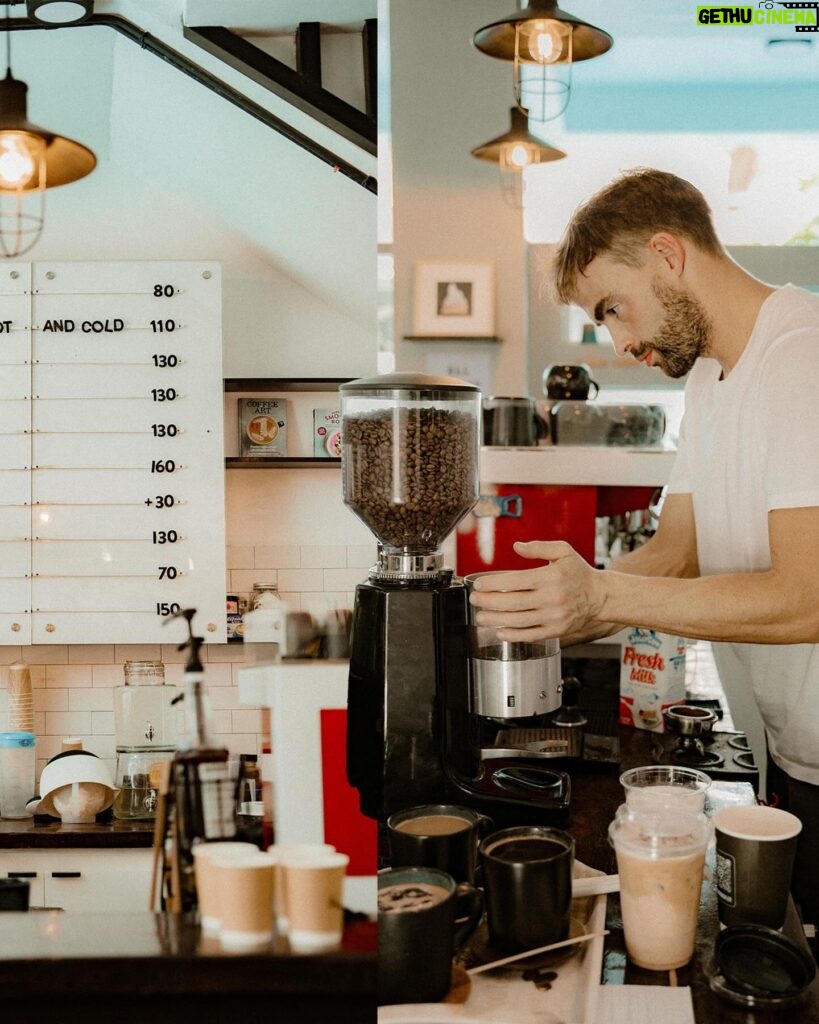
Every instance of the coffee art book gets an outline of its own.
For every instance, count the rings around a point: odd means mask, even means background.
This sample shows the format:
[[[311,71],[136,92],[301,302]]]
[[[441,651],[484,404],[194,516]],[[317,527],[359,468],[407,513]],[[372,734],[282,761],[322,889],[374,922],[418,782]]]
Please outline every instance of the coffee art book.
[[[270,458],[287,456],[286,432],[287,418],[286,400],[279,398],[241,398],[239,402],[238,414],[239,426],[240,456],[252,458]]]
[[[318,408],[313,410],[313,432],[314,444],[313,453],[314,457],[341,458],[341,414],[339,409],[332,409]]]
[[[665,732],[665,721],[663,713],[670,705],[685,703],[685,667],[686,645],[685,639],[646,629],[635,628],[630,630],[622,646],[621,657],[619,720],[621,724],[656,732]]]

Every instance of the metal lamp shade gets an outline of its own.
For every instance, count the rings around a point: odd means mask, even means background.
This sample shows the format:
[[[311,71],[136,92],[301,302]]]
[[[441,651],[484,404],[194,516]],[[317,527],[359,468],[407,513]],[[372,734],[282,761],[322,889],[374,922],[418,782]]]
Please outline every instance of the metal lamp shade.
[[[516,146],[521,146],[530,158],[517,169],[532,163],[544,163],[564,158],[566,153],[545,143],[529,132],[527,119],[517,107],[510,109],[511,119],[511,130],[473,149],[470,153],[476,158],[505,165],[511,168],[514,163],[508,157]]]
[[[565,36],[567,43],[562,52],[549,59],[547,63],[570,63],[589,59],[599,56],[609,50],[613,43],[612,37],[607,33],[560,9],[554,0],[531,0],[526,8],[481,28],[472,36],[475,47],[490,56],[503,60],[537,64],[542,62],[529,54],[528,39],[535,31],[538,23],[551,22],[561,35]]]
[[[26,100],[27,86],[24,82],[15,80],[8,71],[5,79],[0,82],[0,136],[4,131],[23,132],[45,141],[45,187],[50,188],[76,181],[90,173],[96,166],[96,158],[93,152],[82,144],[39,127],[27,121]],[[36,191],[42,187],[37,174],[33,174],[27,183],[13,188],[0,186],[1,191]]]

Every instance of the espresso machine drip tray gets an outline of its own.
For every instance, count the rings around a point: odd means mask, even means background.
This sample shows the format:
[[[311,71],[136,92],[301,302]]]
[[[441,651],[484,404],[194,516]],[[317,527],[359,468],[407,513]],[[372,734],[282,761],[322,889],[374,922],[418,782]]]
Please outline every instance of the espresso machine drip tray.
[[[571,780],[566,772],[532,761],[524,762],[515,757],[508,757],[505,750],[495,751],[497,757],[483,758],[481,778],[469,781],[469,790],[486,812],[499,824],[504,820],[504,801],[508,801],[506,808],[511,815],[509,823],[534,822],[565,825],[569,819],[571,792]],[[487,800],[494,802],[491,807]]]
[[[759,773],[745,733],[713,732],[693,736],[658,735],[654,751],[654,760],[660,764],[682,765],[700,769],[716,780],[735,781],[748,781],[757,791],[759,779]]]
[[[496,735],[493,747],[483,748],[481,757],[546,758],[579,757],[582,750],[582,734],[577,729],[553,728],[540,729],[515,728],[500,730]]]

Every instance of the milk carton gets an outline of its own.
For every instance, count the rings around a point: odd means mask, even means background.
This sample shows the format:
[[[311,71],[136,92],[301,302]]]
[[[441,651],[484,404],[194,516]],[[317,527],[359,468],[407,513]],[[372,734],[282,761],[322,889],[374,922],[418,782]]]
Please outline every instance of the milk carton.
[[[663,712],[668,706],[685,702],[685,639],[646,629],[635,628],[629,631],[621,652],[619,720],[622,724],[657,732],[665,732]]]

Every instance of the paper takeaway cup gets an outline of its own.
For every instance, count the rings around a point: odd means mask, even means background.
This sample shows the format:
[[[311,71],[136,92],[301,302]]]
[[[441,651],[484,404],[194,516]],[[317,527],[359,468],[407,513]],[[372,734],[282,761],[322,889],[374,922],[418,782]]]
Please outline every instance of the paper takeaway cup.
[[[275,856],[257,849],[255,853],[222,855],[216,853],[208,860],[219,894],[219,939],[222,946],[228,949],[246,949],[265,945],[273,939],[274,927],[273,893],[274,879],[273,871]]]
[[[349,857],[338,852],[310,859],[289,858],[286,854],[281,857],[284,878],[285,906],[288,923],[288,938],[291,951],[298,953],[314,953],[338,948],[341,944],[343,929],[343,884]]]
[[[723,927],[749,924],[762,925],[779,930],[784,924],[798,837],[802,827],[800,820],[790,812],[764,805],[739,805],[719,809],[713,815],[716,843],[716,874],[719,921]]]
[[[309,860],[317,857],[320,858],[328,854],[335,853],[336,849],[333,845],[316,843],[272,844],[267,850],[276,856],[276,863],[274,867],[274,907],[276,918],[276,926],[279,934],[287,934],[288,924],[286,909],[285,882],[282,861],[285,856],[290,860],[297,859]]]
[[[198,844],[193,847],[194,871],[198,900],[201,931],[207,935],[216,935],[220,928],[220,891],[216,877],[211,868],[212,859],[217,853],[225,857],[245,855],[261,852],[255,844],[247,842],[215,842]]]

